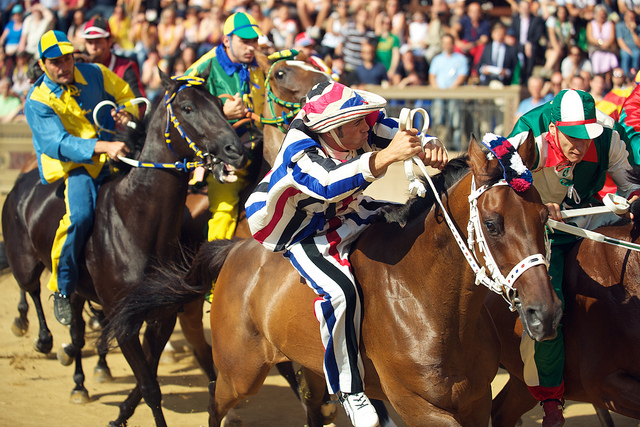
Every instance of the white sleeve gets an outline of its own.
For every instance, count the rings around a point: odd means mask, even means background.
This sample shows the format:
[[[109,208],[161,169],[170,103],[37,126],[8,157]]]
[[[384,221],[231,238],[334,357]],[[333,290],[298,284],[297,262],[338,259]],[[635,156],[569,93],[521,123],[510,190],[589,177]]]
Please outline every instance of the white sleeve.
[[[640,185],[634,184],[630,182],[627,176],[627,171],[631,169],[631,166],[628,160],[628,155],[629,155],[624,142],[617,131],[613,131],[612,136],[609,155],[609,163],[608,172],[617,186],[618,188],[618,194],[627,198],[634,190],[640,190]]]

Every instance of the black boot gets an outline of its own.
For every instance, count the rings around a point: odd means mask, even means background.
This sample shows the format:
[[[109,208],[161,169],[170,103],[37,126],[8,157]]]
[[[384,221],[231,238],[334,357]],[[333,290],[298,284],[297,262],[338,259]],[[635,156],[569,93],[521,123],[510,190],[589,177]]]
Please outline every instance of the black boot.
[[[72,312],[69,297],[57,292],[54,295],[54,315],[57,321],[63,325],[70,325],[72,317]]]

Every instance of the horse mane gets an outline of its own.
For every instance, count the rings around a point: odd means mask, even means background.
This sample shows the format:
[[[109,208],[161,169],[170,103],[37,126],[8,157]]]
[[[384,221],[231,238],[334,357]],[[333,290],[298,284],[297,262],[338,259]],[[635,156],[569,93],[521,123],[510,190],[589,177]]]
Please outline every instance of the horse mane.
[[[425,177],[421,175],[420,179],[427,189],[427,192],[424,197],[412,196],[404,205],[390,205],[382,209],[379,215],[378,220],[389,223],[397,223],[403,226],[420,216],[422,213],[427,212],[436,204],[436,200]],[[438,197],[445,195],[450,188],[470,172],[469,155],[465,153],[449,161],[442,171],[432,176],[431,178],[438,193]],[[483,184],[491,185],[503,178],[503,168],[498,164],[498,167],[492,169],[485,175]]]

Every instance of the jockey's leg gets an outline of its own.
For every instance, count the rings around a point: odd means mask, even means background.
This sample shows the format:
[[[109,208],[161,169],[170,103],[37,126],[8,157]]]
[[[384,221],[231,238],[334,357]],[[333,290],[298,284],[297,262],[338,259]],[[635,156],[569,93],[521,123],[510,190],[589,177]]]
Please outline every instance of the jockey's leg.
[[[237,222],[239,207],[239,194],[248,184],[244,171],[238,171],[238,181],[227,183],[220,183],[210,174],[207,179],[209,203],[209,208],[212,214],[211,218],[208,223],[208,241],[226,239],[231,239],[235,233]]]
[[[67,296],[74,291],[78,277],[78,269],[77,260],[92,229],[98,186],[98,181],[93,179],[83,168],[78,168],[71,171],[65,181],[64,197],[66,210],[56,233],[52,247],[52,275],[47,287],[52,291]]]

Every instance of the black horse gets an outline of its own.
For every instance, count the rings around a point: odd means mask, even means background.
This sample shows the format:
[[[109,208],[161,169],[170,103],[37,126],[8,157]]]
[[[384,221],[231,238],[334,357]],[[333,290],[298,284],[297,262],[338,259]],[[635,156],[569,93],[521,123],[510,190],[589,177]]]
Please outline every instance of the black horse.
[[[84,343],[84,323],[82,312],[85,301],[90,300],[100,303],[107,315],[120,300],[135,298],[131,291],[151,266],[180,259],[178,235],[188,187],[188,174],[176,168],[137,168],[104,184],[99,193],[93,230],[80,261],[81,267],[79,282],[71,300],[73,315],[71,330],[72,343],[67,353],[74,354],[78,366],[74,378],[77,391],[86,393],[80,361],[80,351]],[[171,79],[163,73],[162,80],[169,102],[154,112],[140,157],[140,162],[152,162],[166,165],[203,159],[209,167],[221,161],[235,167],[242,167],[246,162],[246,151],[222,113],[221,101],[207,92],[199,79]],[[40,299],[40,276],[45,268],[51,269],[50,251],[54,235],[64,211],[62,184],[40,185],[37,171],[32,171],[19,178],[4,205],[2,223],[9,265],[20,287],[30,294],[39,313],[41,340],[51,339],[42,311]],[[161,392],[156,378],[159,357],[174,327],[177,313],[168,310],[146,326],[143,344],[135,333],[119,344],[137,380],[137,385],[121,405],[118,419],[112,425],[125,425],[143,396],[152,410],[157,426],[166,425],[161,406]],[[131,331],[138,331],[142,325],[131,325]],[[165,130],[170,135],[165,140]]]

